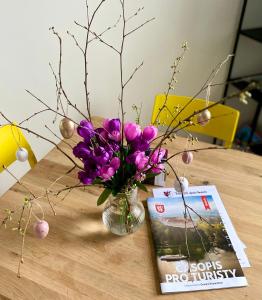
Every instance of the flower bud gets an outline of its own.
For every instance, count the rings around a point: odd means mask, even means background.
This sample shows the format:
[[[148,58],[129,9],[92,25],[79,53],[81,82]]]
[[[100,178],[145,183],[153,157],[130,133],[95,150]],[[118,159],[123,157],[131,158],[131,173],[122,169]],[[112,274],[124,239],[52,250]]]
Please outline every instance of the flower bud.
[[[141,130],[140,126],[134,123],[126,123],[124,127],[124,131],[127,142],[133,141],[135,138],[141,135]]]

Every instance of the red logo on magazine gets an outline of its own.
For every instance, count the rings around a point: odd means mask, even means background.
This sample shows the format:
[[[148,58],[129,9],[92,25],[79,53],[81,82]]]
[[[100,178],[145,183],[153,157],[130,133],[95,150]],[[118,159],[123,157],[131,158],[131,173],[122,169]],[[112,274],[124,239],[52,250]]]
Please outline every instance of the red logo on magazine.
[[[171,191],[165,191],[163,192],[166,197],[169,197],[171,193]]]
[[[207,199],[206,196],[201,196],[202,201],[205,209],[208,210],[210,210],[211,209]]]
[[[164,204],[155,204],[156,211],[159,213],[164,213],[165,211],[165,209]]]

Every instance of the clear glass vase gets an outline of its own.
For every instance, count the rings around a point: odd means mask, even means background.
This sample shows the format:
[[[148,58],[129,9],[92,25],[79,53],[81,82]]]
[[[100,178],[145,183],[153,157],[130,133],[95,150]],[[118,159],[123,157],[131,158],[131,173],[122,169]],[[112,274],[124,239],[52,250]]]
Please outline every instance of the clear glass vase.
[[[115,196],[110,195],[110,196],[105,205],[102,215],[103,222],[108,229],[113,233],[121,236],[130,234],[138,230],[143,223],[145,216],[145,212],[144,208],[142,204],[138,199],[137,187],[133,189],[119,193]]]

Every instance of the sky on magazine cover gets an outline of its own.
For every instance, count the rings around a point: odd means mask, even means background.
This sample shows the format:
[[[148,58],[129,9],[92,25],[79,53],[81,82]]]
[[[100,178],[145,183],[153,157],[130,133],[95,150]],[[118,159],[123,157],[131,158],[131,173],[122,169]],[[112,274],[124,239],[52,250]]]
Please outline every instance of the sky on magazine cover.
[[[148,207],[150,214],[152,218],[167,217],[183,217],[184,207],[182,197],[178,197],[174,198],[152,198],[148,199]],[[211,209],[210,210],[206,210],[202,201],[201,196],[186,196],[185,199],[186,203],[191,207],[198,213],[202,215],[209,216],[218,216],[219,214],[216,208],[215,204],[211,195],[206,196],[208,202]],[[165,208],[164,212],[162,213],[157,212],[156,207],[157,204],[163,204]],[[192,218],[194,215],[192,212]]]

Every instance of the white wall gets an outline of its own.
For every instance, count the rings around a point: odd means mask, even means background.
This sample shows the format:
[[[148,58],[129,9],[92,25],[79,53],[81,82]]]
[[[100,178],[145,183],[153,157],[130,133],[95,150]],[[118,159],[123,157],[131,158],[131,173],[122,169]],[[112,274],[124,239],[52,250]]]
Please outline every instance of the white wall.
[[[262,43],[259,42],[245,36],[240,35],[233,68],[231,77],[234,78],[260,73],[262,72]],[[262,27],[262,0],[248,0],[242,25],[242,29],[249,29]],[[247,124],[251,124],[253,118],[256,110],[257,104],[254,100],[250,100],[248,105],[246,106],[241,105],[239,102],[235,102],[233,105],[236,109],[240,110],[241,114],[240,113],[239,127]],[[262,114],[260,114],[257,127],[257,132],[262,133]],[[230,86],[229,92],[235,92],[234,88]],[[261,81],[262,76],[253,79]]]
[[[191,95],[199,88],[215,65],[231,52],[239,14],[241,0],[221,0],[217,1],[203,0],[152,0],[148,1],[126,0],[128,8],[128,15],[132,14],[138,6],[145,6],[144,12],[138,17],[130,21],[130,29],[146,19],[155,16],[156,20],[132,36],[127,43],[125,63],[125,78],[135,66],[144,60],[144,67],[136,76],[127,89],[125,106],[128,118],[134,118],[131,108],[132,104],[139,104],[143,101],[143,117],[144,123],[149,122],[155,93],[163,92],[166,88],[170,73],[170,66],[175,57],[181,52],[180,46],[183,41],[188,41],[190,49],[184,60],[176,91],[177,94]],[[23,119],[34,111],[38,110],[42,107],[26,94],[24,88],[29,89],[44,99],[50,105],[55,105],[55,88],[53,79],[48,66],[49,60],[56,65],[58,52],[57,42],[47,29],[53,24],[65,39],[63,60],[64,64],[64,83],[72,100],[84,110],[83,77],[83,68],[82,59],[78,50],[64,32],[68,29],[78,37],[83,37],[83,32],[72,23],[76,19],[84,23],[85,10],[84,1],[80,0],[65,1],[61,0],[18,0],[8,1],[0,0],[0,34],[1,38],[0,57],[0,109],[12,119],[18,121]],[[118,109],[117,99],[119,91],[119,70],[117,56],[103,45],[97,44],[90,51],[90,70],[89,83],[93,114],[111,117],[116,116]],[[107,0],[95,23],[98,32],[110,24],[114,23],[120,13],[119,0]],[[44,128],[44,124],[52,125],[52,115],[47,113],[43,118],[38,118],[27,124],[34,129],[50,137]],[[40,159],[52,148],[47,143],[28,136],[30,142],[38,158]],[[0,194],[6,190],[12,182],[8,178],[7,174],[0,174]],[[105,36],[108,40],[117,45],[119,41],[119,30],[115,29]],[[16,163],[13,167],[15,173],[20,175],[25,171],[20,164]],[[224,68],[218,76],[218,81],[226,79],[227,68]],[[212,98],[217,99],[221,94],[221,88],[212,91]],[[75,112],[71,112],[72,117],[79,119]],[[96,1],[89,1],[93,8]]]

